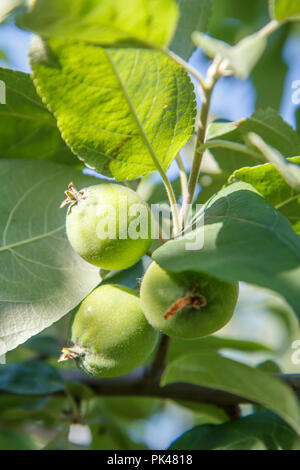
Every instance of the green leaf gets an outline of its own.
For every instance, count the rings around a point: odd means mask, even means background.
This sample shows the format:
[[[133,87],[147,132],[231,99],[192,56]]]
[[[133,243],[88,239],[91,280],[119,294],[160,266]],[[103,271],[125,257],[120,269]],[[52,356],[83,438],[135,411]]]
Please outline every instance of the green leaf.
[[[266,360],[258,365],[257,368],[258,369],[265,372],[275,374],[279,374],[282,372],[281,369],[278,364],[274,361],[270,360]]]
[[[21,364],[1,365],[0,368],[0,390],[3,391],[15,394],[24,395],[42,395],[49,394],[64,390],[64,384],[57,370],[45,363],[41,362],[30,362]]]
[[[175,0],[117,0],[62,0],[36,0],[27,14],[21,16],[18,21],[18,25],[47,38],[56,37],[67,39],[84,41],[96,44],[107,44],[130,39],[139,39],[151,43],[155,43],[162,46],[167,45],[171,38],[175,29],[178,15],[178,9]]]
[[[300,154],[300,135],[286,122],[282,118],[276,111],[271,108],[267,108],[267,109],[255,111],[250,118],[241,120],[239,123],[238,128],[243,137],[246,138],[248,133],[253,132],[260,136],[270,145],[278,150],[287,157],[292,157]]]
[[[166,385],[170,383],[185,382],[228,392],[235,394],[262,405],[279,415],[283,419],[300,435],[300,424],[297,399],[289,387],[281,381],[258,370],[241,363],[223,357],[212,351],[203,351],[196,354],[190,354],[175,360],[167,366],[162,378],[162,386]]]
[[[81,43],[68,43],[57,40],[50,41],[52,52],[45,48],[45,44],[37,39],[32,50],[31,55],[35,81],[38,91],[45,99],[58,121],[58,125],[64,138],[78,156],[89,166],[106,175],[114,177],[118,180],[133,179],[154,171],[161,165],[165,171],[193,132],[194,120],[196,111],[194,91],[188,74],[172,60],[160,52],[140,47],[103,48]]]
[[[297,437],[293,431],[288,425],[275,415],[267,411],[263,411],[258,413],[218,425],[206,425],[198,426],[185,433],[171,445],[170,449],[175,450],[183,449],[186,450],[210,450],[224,449],[241,444],[238,449],[243,450],[249,449],[248,439],[262,441],[268,450],[291,450]]]
[[[207,31],[212,11],[212,0],[177,0],[178,6],[179,4],[180,15],[176,31],[169,48],[184,59],[187,60],[192,54],[195,48],[191,40],[191,35],[195,30],[204,32]]]
[[[154,252],[153,257],[161,266],[172,271],[179,272],[188,270],[206,272],[218,278],[228,281],[244,281],[252,284],[271,289],[281,294],[299,315],[300,309],[300,238],[295,232],[287,219],[269,204],[252,186],[242,182],[233,184],[222,190],[209,201],[198,214],[194,222],[204,221],[204,229],[201,225],[194,231],[194,236],[199,236],[198,240],[202,240],[204,235],[204,245],[196,250],[186,250],[187,244],[194,242],[198,238],[191,239],[191,234],[186,234],[168,242]]]
[[[0,105],[0,158],[9,158],[47,160],[51,160],[58,163],[75,165],[79,162],[76,157],[67,147],[61,137],[56,125],[56,121],[45,107],[36,92],[33,84],[28,74],[0,68],[0,79],[5,83],[6,89],[6,105]]]
[[[207,129],[206,140],[209,140],[208,141],[222,137],[227,134],[230,133],[236,129],[237,125],[235,122],[219,121],[214,121],[210,123],[209,124]]]
[[[0,181],[2,196],[0,203],[0,231],[3,235],[0,250],[1,267],[0,282],[0,355],[20,344],[61,318],[79,303],[100,282],[99,269],[86,263],[74,252],[65,236],[65,212],[58,207],[63,198],[65,189],[71,180],[80,188],[97,183],[97,179],[85,176],[75,170],[48,162],[38,162],[15,160],[0,160]]]
[[[250,118],[243,119],[235,123],[235,129],[231,132],[227,132],[227,127],[224,125],[224,132],[221,139],[227,142],[231,142],[243,144],[247,143],[247,137],[248,133],[253,132],[259,135],[270,145],[277,149],[287,157],[292,157],[300,154],[300,138],[296,131],[287,123],[283,119],[276,111],[271,108],[256,110]],[[219,148],[212,148],[210,149],[222,170],[231,173],[237,169],[246,166],[253,166],[262,162],[259,156],[259,152],[257,158],[234,149],[222,148],[221,143]]]
[[[202,350],[210,350],[214,351],[227,350],[241,351],[249,353],[266,352],[272,352],[272,350],[267,346],[263,344],[255,342],[214,336],[208,336],[210,337],[192,340],[188,340],[173,338],[169,350],[168,357],[168,361],[172,361],[174,358],[185,355],[189,353],[196,353]]]
[[[300,169],[298,165],[292,162],[287,160],[274,148],[265,143],[263,139],[259,136],[253,133],[249,133],[248,137],[251,143],[259,149],[260,151],[269,162],[273,163],[283,178],[284,178],[288,185],[298,193],[300,192]]]
[[[262,55],[267,45],[267,40],[259,33],[255,33],[242,39],[234,47],[220,40],[210,37],[205,34],[197,32],[194,32],[192,36],[193,41],[197,47],[202,47],[207,56],[211,58],[219,57],[227,64],[225,69],[227,74],[232,74],[241,79],[246,79],[250,74]]]
[[[270,10],[270,17],[276,20],[282,22],[290,20],[300,20],[300,0],[269,0]]]
[[[228,182],[233,182],[238,180],[250,184],[258,190],[267,200],[267,201],[287,217],[294,226],[300,222],[300,191],[297,191],[291,188],[280,174],[273,164],[268,163],[266,164],[257,166],[250,168],[248,167],[239,169],[233,173]],[[300,165],[300,157],[289,158],[289,161],[298,166]]]

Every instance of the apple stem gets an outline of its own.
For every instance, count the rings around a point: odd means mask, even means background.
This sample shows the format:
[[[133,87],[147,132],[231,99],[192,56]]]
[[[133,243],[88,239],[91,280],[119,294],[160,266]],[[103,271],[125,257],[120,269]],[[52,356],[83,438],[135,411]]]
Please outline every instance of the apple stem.
[[[164,318],[167,320],[171,318],[178,312],[184,308],[188,306],[192,306],[197,310],[201,308],[206,306],[208,303],[207,299],[203,295],[199,294],[195,295],[189,295],[176,300],[167,310],[165,313]]]

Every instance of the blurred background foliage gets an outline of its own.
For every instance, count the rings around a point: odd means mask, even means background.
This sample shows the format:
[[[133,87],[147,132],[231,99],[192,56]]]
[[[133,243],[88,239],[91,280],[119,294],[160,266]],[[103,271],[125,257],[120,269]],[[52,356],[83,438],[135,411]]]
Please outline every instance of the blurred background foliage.
[[[0,372],[0,449],[39,449],[45,447],[51,449],[78,449],[87,447],[93,449],[166,449],[176,437],[194,425],[206,423],[222,423],[228,419],[224,411],[213,406],[140,398],[97,397],[84,386],[70,386],[65,394],[39,394],[39,383],[35,395],[11,395],[1,388],[1,376]],[[292,342],[300,338],[297,321],[287,305],[278,297],[264,290],[242,284],[240,298],[236,314],[230,323],[219,333],[207,339],[186,341],[174,339],[170,352],[171,359],[187,351],[211,348],[219,350],[226,356],[272,372],[281,370],[287,373],[299,373],[300,366],[292,363]],[[213,117],[234,121],[251,115],[255,108],[270,106],[279,111],[285,120],[296,128],[297,105],[292,103],[292,82],[300,78],[299,50],[300,46],[299,23],[288,23],[273,35],[261,60],[248,80],[240,81],[232,77],[222,79],[216,88],[212,106]],[[263,26],[268,20],[268,0],[254,0],[247,2],[238,0],[214,1],[214,7],[209,33],[213,36],[233,44],[243,37]],[[6,358],[8,366],[20,363],[48,364],[56,367],[60,349],[66,342],[66,334],[69,318],[65,317],[50,328],[8,354]],[[27,54],[31,35],[14,26],[13,17],[8,17],[0,27],[0,65],[26,72],[30,72]],[[223,185],[224,178],[211,154],[206,154],[198,189],[198,202],[202,203]],[[157,175],[143,179],[139,192],[152,203],[164,201],[164,190]],[[112,272],[108,277],[115,282],[136,287],[149,260],[145,259],[125,274]],[[190,59],[191,63],[204,73],[209,63],[200,49]],[[179,191],[177,166],[173,164],[168,172]],[[192,142],[183,151],[186,168],[190,165]],[[263,444],[255,442],[252,448],[263,448]],[[242,413],[247,414],[252,407],[245,406]],[[23,375],[23,386],[31,379]],[[59,367],[74,368],[71,363]]]

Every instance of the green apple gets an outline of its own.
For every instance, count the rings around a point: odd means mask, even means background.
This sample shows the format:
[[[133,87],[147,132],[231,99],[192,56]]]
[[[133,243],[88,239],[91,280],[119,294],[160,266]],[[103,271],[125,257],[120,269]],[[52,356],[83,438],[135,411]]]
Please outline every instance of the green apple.
[[[232,317],[238,298],[238,283],[230,283],[218,280],[204,273],[193,272],[173,273],[162,268],[157,263],[153,262],[148,269],[142,281],[140,294],[141,298],[141,305],[144,313],[150,324],[156,329],[165,334],[179,338],[198,338],[212,334],[224,326]]]
[[[72,346],[63,349],[60,362],[71,358],[75,359],[80,368],[91,375],[99,377],[116,377],[126,374],[140,366],[148,357],[157,343],[158,333],[148,323],[141,309],[139,296],[131,289],[115,285],[104,285],[95,289],[83,302],[71,320],[70,327],[70,338]]]
[[[148,250],[152,242],[151,237],[151,214],[148,205],[132,190],[124,186],[116,184],[101,184],[78,191],[71,184],[66,192],[68,197],[62,206],[69,204],[66,220],[66,229],[68,238],[73,248],[83,259],[92,264],[107,270],[122,270],[135,264]]]

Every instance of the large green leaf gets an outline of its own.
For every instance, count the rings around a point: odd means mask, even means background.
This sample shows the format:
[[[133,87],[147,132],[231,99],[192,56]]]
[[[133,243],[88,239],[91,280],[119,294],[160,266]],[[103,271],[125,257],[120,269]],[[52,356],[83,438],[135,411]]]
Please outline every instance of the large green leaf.
[[[195,48],[191,40],[191,35],[195,30],[205,32],[207,30],[212,10],[212,0],[177,0],[180,11],[180,16],[175,34],[170,45],[170,49],[186,60],[191,56]]]
[[[230,183],[239,180],[250,184],[256,188],[272,205],[287,217],[294,226],[300,222],[300,191],[294,190],[289,186],[273,164],[268,163],[266,164],[257,166],[249,168],[249,167],[242,168],[234,172],[230,179]],[[289,158],[289,161],[300,166],[300,157]]]
[[[194,233],[201,241],[204,229],[204,247],[197,250],[186,250],[187,243],[191,244],[191,234],[187,233],[183,236],[168,242],[154,252],[153,257],[164,268],[177,272],[189,270],[206,272],[218,278],[228,281],[242,281],[272,289],[282,295],[292,307],[299,316],[300,314],[300,238],[292,228],[289,221],[266,201],[252,186],[245,183],[239,182],[231,185],[212,197],[197,215],[195,222],[204,220],[204,228],[200,225]]]
[[[0,280],[0,355],[20,344],[61,318],[79,303],[100,281],[98,269],[84,262],[72,249],[65,236],[65,212],[58,207],[63,198],[63,191],[72,179],[79,188],[97,183],[97,179],[83,175],[66,167],[47,162],[12,160],[0,160],[0,180],[2,196],[0,202],[0,230],[2,237],[0,252],[1,265]]]
[[[281,22],[289,20],[300,20],[300,0],[269,0],[270,10],[270,14],[272,18],[276,20]]]
[[[263,442],[265,446],[268,450],[290,450],[298,437],[291,428],[282,420],[272,413],[267,411],[262,411],[252,415],[217,425],[212,424],[198,426],[186,432],[171,445],[170,449],[175,450],[183,449],[186,450],[212,450],[225,449],[240,444],[239,448],[244,450],[248,449],[248,442],[249,438]]]
[[[37,93],[29,76],[24,73],[0,68],[0,79],[5,83],[6,89],[6,104],[0,106],[0,158],[9,158],[47,160],[51,160],[59,163],[75,165],[78,164],[77,158],[68,148],[62,139],[57,128],[56,122],[50,112],[46,109]]]
[[[191,354],[177,359],[168,365],[162,377],[162,386],[170,383],[185,382],[228,392],[235,394],[246,399],[260,404],[274,412],[282,418],[300,435],[300,423],[297,399],[289,387],[277,379],[265,373],[241,363],[223,357],[212,351],[202,351],[202,352]]]
[[[166,170],[193,132],[194,119],[196,111],[194,91],[188,74],[172,60],[160,52],[141,47],[126,47],[106,48],[78,43],[68,43],[57,40],[49,41],[53,51],[45,50],[46,45],[37,39],[32,50],[31,55],[36,87],[56,117],[63,137],[79,157],[89,166],[108,176],[113,175],[117,180],[134,179],[157,169],[156,160]]]
[[[110,44],[114,42],[136,38],[162,45],[167,45],[171,38],[176,25],[178,14],[177,6],[175,0],[63,0],[36,0],[27,14],[20,17],[18,23],[22,27],[30,30],[44,37],[59,37],[65,39],[85,41],[95,44]]]
[[[0,390],[3,391],[15,394],[28,395],[40,395],[49,394],[64,390],[64,383],[57,370],[53,367],[41,362],[23,362],[25,363],[18,364],[4,365],[0,366]]]

